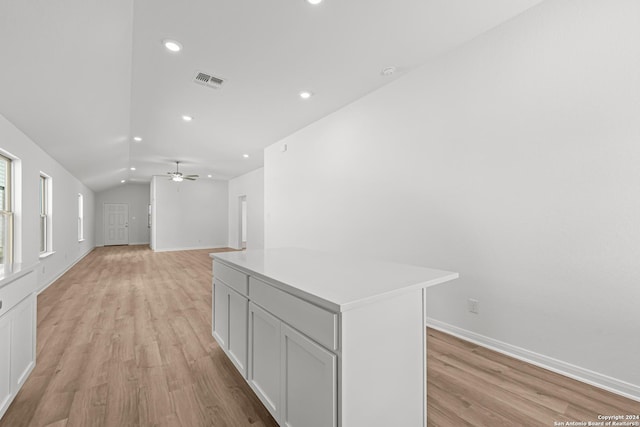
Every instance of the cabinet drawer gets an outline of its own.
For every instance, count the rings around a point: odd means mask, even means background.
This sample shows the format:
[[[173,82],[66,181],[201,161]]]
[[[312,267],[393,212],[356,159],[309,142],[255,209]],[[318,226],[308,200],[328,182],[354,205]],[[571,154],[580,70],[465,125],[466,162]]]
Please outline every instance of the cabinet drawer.
[[[213,267],[213,273],[214,277],[243,295],[248,296],[248,277],[247,275],[224,264],[214,260]]]
[[[338,323],[337,314],[328,311],[278,289],[253,277],[249,277],[249,291],[250,299],[285,322],[307,335],[330,350],[337,350],[338,335],[337,331]]]
[[[36,277],[35,273],[31,272],[18,278],[12,282],[0,288],[0,299],[1,303],[0,312],[0,317],[21,301],[36,290]]]

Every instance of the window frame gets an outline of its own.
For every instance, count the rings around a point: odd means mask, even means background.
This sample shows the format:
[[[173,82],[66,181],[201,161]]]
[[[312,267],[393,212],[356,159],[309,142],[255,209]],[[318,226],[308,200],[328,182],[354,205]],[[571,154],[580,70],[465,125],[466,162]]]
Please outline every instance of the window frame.
[[[13,264],[14,256],[14,232],[13,189],[13,180],[14,160],[10,157],[0,152],[0,158],[8,164],[5,172],[6,176],[6,180],[4,188],[4,194],[3,203],[0,207],[0,215],[5,221],[6,226],[4,247],[2,257],[2,265],[9,265]]]
[[[39,207],[40,229],[40,243],[39,250],[40,258],[43,258],[53,254],[52,231],[52,178],[44,172],[40,172],[39,177]]]
[[[79,193],[78,194],[78,231],[78,242],[81,242],[85,240],[84,237],[84,199],[83,194]]]

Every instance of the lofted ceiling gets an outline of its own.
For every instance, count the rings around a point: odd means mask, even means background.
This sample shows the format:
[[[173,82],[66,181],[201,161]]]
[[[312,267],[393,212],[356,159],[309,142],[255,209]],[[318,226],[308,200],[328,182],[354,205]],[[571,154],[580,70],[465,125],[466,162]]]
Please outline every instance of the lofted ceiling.
[[[0,40],[4,40],[0,61],[0,112],[85,184],[97,192],[120,184],[121,180],[147,183],[152,176],[175,170],[174,160],[182,161],[180,169],[186,173],[226,180],[262,166],[263,148],[397,78],[430,59],[473,38],[537,4],[541,0],[326,0],[314,6],[303,0],[157,0],[0,0]],[[192,82],[198,71],[227,79],[221,89],[214,89]],[[183,45],[183,51],[171,54],[162,44],[163,39],[175,39]],[[391,76],[381,76],[381,70],[392,65],[398,70]],[[309,90],[315,95],[306,101],[297,96],[301,90]],[[190,123],[182,120],[183,114],[194,117]]]

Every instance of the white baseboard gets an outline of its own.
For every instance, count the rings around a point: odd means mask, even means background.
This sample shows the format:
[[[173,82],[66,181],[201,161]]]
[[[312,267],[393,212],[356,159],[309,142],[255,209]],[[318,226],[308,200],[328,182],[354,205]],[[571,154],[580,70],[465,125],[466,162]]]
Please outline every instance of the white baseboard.
[[[602,374],[547,356],[466,330],[432,318],[427,318],[427,326],[476,344],[528,363],[611,392],[636,401],[640,401],[640,386],[636,385]]]
[[[155,249],[155,252],[163,252],[184,251],[192,250],[211,249],[221,249],[229,247],[226,245],[218,245],[210,246],[206,246],[191,247],[169,248]]]
[[[117,246],[131,246],[146,245],[150,245],[150,242],[146,241],[148,242],[130,242],[125,245],[114,245]],[[105,247],[105,245],[103,244],[99,244],[94,247]]]
[[[50,286],[67,272],[74,266],[90,253],[96,248],[93,247],[80,256],[65,269],[60,273],[57,275],[50,281],[39,289],[37,292],[38,295],[48,288]]]

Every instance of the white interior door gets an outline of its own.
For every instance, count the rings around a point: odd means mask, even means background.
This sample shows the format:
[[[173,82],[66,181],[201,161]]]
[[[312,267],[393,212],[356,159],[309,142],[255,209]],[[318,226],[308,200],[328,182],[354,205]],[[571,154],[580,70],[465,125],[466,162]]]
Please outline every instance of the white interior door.
[[[104,242],[105,246],[114,245],[126,245],[129,243],[128,214],[128,205],[120,203],[104,203],[104,229],[105,237]]]

